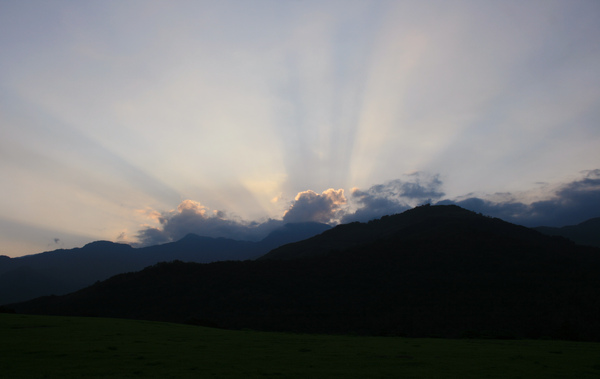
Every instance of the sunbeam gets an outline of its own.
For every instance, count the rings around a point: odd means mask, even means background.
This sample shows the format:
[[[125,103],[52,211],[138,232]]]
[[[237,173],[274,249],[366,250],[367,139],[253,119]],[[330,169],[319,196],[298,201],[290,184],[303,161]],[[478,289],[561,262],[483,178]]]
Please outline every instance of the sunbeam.
[[[144,2],[47,2],[35,0],[26,2],[3,2],[0,7],[0,174],[4,178],[1,185],[0,217],[18,225],[64,232],[66,237],[55,235],[67,247],[74,247],[84,237],[135,242],[135,234],[149,225],[162,226],[139,210],[168,213],[187,200],[199,202],[231,225],[256,225],[269,221],[283,222],[285,214],[304,215],[296,219],[339,221],[379,215],[438,198],[398,196],[407,188],[420,189],[422,194],[444,194],[447,201],[505,193],[520,194],[535,192],[543,182],[556,188],[580,181],[600,163],[600,39],[599,5],[594,2],[550,2],[544,1],[483,3],[472,1],[304,1]],[[0,248],[17,255],[32,251],[25,232],[2,235]],[[327,209],[327,191],[342,191],[345,202]],[[315,201],[297,204],[303,193]],[[548,199],[563,196],[558,192],[546,191]]]

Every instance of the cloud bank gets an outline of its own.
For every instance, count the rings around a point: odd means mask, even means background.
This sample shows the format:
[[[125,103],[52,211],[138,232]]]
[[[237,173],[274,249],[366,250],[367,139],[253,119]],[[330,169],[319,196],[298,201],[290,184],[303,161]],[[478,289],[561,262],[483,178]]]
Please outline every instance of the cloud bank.
[[[162,213],[152,210],[144,211],[148,218],[160,224],[155,227],[147,225],[137,233],[140,247],[178,240],[189,233],[212,237],[224,237],[242,240],[258,241],[274,230],[287,223],[318,222],[332,225],[357,221],[364,222],[387,215],[398,213],[424,203],[444,205],[454,204],[470,210],[525,226],[560,226],[576,224],[594,217],[600,217],[600,169],[584,171],[579,179],[557,185],[553,191],[542,200],[528,202],[519,199],[519,195],[503,194],[504,200],[497,200],[498,195],[468,196],[457,199],[444,199],[443,183],[439,176],[418,172],[362,190],[354,187],[348,200],[343,189],[327,189],[320,194],[311,190],[299,192],[280,219],[268,219],[264,221],[246,221],[222,211],[212,210],[197,201],[185,200],[174,210]]]
[[[223,211],[213,211],[199,202],[191,200],[183,200],[175,210],[160,213],[155,211],[148,211],[148,217],[159,222],[160,227],[146,226],[137,233],[139,246],[146,246],[179,240],[188,234],[192,233],[204,236],[219,238],[220,237],[254,241],[259,240],[281,225],[281,221],[270,219],[261,223],[244,221],[235,217],[230,217]]]
[[[559,185],[549,198],[527,204],[517,200],[500,202],[478,197],[471,197],[461,200],[447,200],[441,201],[437,204],[455,204],[470,210],[505,220],[514,223],[527,226],[562,226],[576,224],[591,218],[600,217],[600,168],[595,170],[585,171],[581,179]]]
[[[236,217],[229,216],[225,211],[212,210],[196,201],[186,200],[180,203],[176,210],[161,213],[151,210],[144,211],[149,218],[159,222],[160,227],[146,226],[137,233],[138,246],[146,246],[175,241],[190,233],[216,238],[223,237],[241,240],[258,241],[265,237],[272,231],[288,223],[315,222],[335,224],[342,207],[346,202],[343,189],[329,189],[319,194],[311,190],[300,192],[284,214],[282,220],[269,219],[261,222],[255,221],[249,222]]]
[[[445,194],[441,191],[442,183],[438,175],[430,175],[421,172],[417,172],[406,176],[401,179],[392,180],[382,184],[375,185],[364,191],[357,188],[353,188],[352,193],[352,199],[359,207],[353,212],[346,212],[342,219],[343,223],[358,221],[363,222],[386,215],[400,213],[416,205],[433,202],[433,200],[441,198]]]

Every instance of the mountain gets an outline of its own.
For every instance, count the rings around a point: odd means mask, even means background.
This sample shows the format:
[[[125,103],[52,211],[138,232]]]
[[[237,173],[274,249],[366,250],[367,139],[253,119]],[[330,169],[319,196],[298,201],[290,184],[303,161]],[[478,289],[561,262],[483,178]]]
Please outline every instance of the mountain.
[[[241,241],[224,238],[203,237],[192,234],[187,235],[179,241],[136,249],[128,245],[104,241],[98,241],[90,243],[81,248],[56,250],[17,258],[0,256],[0,305],[29,299],[45,295],[59,295],[72,292],[120,273],[138,271],[146,267],[160,262],[177,260],[202,263],[226,260],[241,260],[254,259],[282,244],[298,241],[331,228],[329,225],[317,223],[294,223],[285,225],[275,230],[259,242]]]
[[[280,246],[309,238],[332,228],[329,225],[316,222],[305,222],[301,223],[288,223],[277,229],[272,232],[260,242],[261,249],[266,252]]]
[[[366,245],[375,242],[402,243],[432,237],[440,241],[454,235],[464,239],[463,243],[472,243],[479,240],[484,235],[492,235],[500,238],[507,235],[510,239],[517,239],[516,243],[529,243],[537,241],[548,241],[545,237],[536,232],[524,227],[508,223],[496,218],[489,218],[456,206],[433,206],[425,205],[402,213],[384,217],[364,223],[357,222],[340,225],[330,230],[308,239],[277,248],[258,259],[277,259],[282,260],[324,255],[333,251],[338,251]]]
[[[43,295],[68,293],[84,287],[93,283],[98,280],[102,280],[121,272],[140,270],[144,267],[136,264],[137,251],[130,246],[104,241],[97,241],[76,249],[64,249],[0,261],[0,305],[13,301],[20,301]]]
[[[22,313],[101,316],[181,322],[235,329],[240,328],[317,333],[345,333],[423,337],[561,338],[600,341],[600,249],[576,245],[567,239],[547,236],[533,230],[476,214],[455,206],[424,206],[367,223],[341,225],[307,240],[276,249],[259,260],[203,264],[176,262],[158,264],[137,272],[122,274],[65,296],[44,297],[6,307]]]
[[[576,225],[566,226],[558,228],[556,227],[548,227],[544,226],[536,227],[534,229],[544,234],[554,236],[561,236],[569,239],[579,244],[591,246],[600,247],[600,217],[588,220]]]

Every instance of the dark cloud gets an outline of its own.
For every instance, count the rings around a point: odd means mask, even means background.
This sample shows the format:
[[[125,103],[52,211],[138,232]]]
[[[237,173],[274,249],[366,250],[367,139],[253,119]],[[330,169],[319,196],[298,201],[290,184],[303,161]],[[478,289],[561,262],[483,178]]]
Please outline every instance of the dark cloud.
[[[546,199],[530,203],[521,202],[516,195],[505,194],[504,198],[512,199],[503,201],[491,200],[494,196],[470,197],[459,200],[445,200],[439,201],[435,204],[455,204],[470,210],[518,224],[529,226],[558,226],[573,225],[594,217],[600,217],[600,169],[585,171],[581,179],[561,185]],[[431,203],[445,195],[441,190],[443,183],[436,174],[432,176],[422,173],[417,173],[403,178],[376,185],[365,191],[357,189],[352,190],[351,198],[358,206],[355,212],[346,214],[341,218],[341,222],[366,221],[386,215],[399,213],[421,203]]]
[[[473,197],[458,201],[445,200],[437,204],[455,204],[470,210],[491,216],[500,218],[507,221],[527,226],[558,226],[573,225],[594,217],[600,217],[600,169],[584,172],[584,178],[559,186],[552,196],[548,199],[527,204],[517,201],[496,202],[476,197]]]
[[[438,175],[430,175],[418,172],[413,174],[407,175],[402,179],[397,179],[381,184],[375,185],[364,191],[356,188],[352,190],[351,197],[358,206],[355,212],[345,214],[342,218],[342,222],[348,222],[359,221],[363,222],[391,214],[400,213],[416,205],[424,203],[429,203],[436,199],[438,199],[445,194],[441,191],[442,183]]]
[[[399,179],[389,182],[389,185],[398,189],[397,195],[402,198],[411,199],[421,202],[430,202],[445,195],[441,192],[442,182],[439,178],[439,175],[431,175],[421,172],[417,172],[406,176],[408,178],[403,180]]]
[[[283,221],[287,223],[292,222],[307,222],[312,221],[314,222],[329,223],[337,219],[342,206],[347,202],[343,189],[336,190],[331,188],[320,194],[310,190],[301,192],[297,195],[294,202],[286,212],[283,217]]]
[[[56,237],[55,237],[51,240],[53,240],[53,243],[48,243],[47,246],[49,248],[55,248],[60,247],[60,248],[64,247],[64,243],[62,242],[60,238]]]
[[[147,246],[161,244],[171,242],[172,238],[168,234],[162,230],[158,228],[146,227],[138,232],[137,237],[139,242],[134,246]]]

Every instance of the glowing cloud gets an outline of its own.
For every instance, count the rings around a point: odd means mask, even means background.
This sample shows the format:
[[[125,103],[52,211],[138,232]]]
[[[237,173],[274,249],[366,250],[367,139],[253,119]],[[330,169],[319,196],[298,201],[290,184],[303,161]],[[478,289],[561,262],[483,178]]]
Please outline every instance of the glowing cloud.
[[[284,213],[283,220],[286,222],[304,222],[311,221],[316,222],[329,223],[335,220],[342,206],[346,204],[346,200],[343,189],[336,190],[331,188],[319,194],[311,190],[301,192],[296,196],[295,201],[289,209]]]
[[[144,210],[150,220],[158,220],[160,227],[155,227],[147,225],[137,232],[137,236],[139,243],[136,245],[145,246],[174,241],[182,238],[186,235],[191,233],[211,237],[223,237],[241,240],[259,240],[265,237],[268,233],[281,225],[281,221],[269,220],[261,223],[257,222],[248,222],[235,217],[230,217],[223,211],[210,209],[199,202],[187,199],[181,202],[177,209],[161,213],[154,211]],[[161,215],[157,217],[157,212]]]
[[[240,240],[247,240],[256,241],[262,239],[270,232],[288,223],[308,222],[337,223],[339,215],[343,214],[343,206],[347,204],[343,189],[329,189],[319,194],[311,190],[300,192],[284,214],[282,220],[269,219],[261,222],[254,221],[250,222],[237,217],[231,217],[224,211],[211,209],[197,201],[187,199],[181,202],[175,210],[160,212],[150,209],[145,209],[138,212],[145,214],[148,219],[161,225],[156,226],[146,225],[137,232],[138,246],[145,246],[174,241],[179,239],[190,233],[211,237],[225,237]]]
[[[269,219],[303,221],[366,220],[444,196],[456,202],[468,199],[462,195],[491,204],[519,204],[511,214],[522,214],[521,208],[542,216],[544,204],[565,207],[596,191],[577,186],[563,187],[533,200],[515,196],[512,200],[484,195],[494,192],[517,194],[540,182],[573,182],[572,175],[600,161],[600,30],[598,1],[533,1],[521,2],[344,0],[324,1],[132,1],[5,1],[0,3],[0,175],[4,178],[0,200],[0,220],[12,229],[0,228],[0,248],[20,255],[44,248],[57,236],[68,249],[96,239],[130,240],[145,221],[149,224],[140,234],[141,241],[170,241],[189,231],[204,235],[258,238],[255,231]],[[444,186],[423,174],[418,178],[398,174],[412,170],[440,174]],[[347,198],[320,190],[343,187]],[[533,214],[513,220],[535,220]]]

